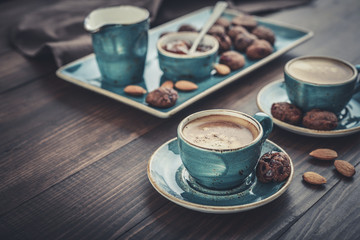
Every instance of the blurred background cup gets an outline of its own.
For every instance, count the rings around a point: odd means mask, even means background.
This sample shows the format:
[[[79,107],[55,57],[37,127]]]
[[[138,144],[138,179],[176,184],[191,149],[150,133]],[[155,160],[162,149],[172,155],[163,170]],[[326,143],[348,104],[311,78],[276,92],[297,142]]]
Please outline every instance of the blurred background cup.
[[[347,104],[355,93],[360,91],[360,84],[357,84],[358,72],[359,66],[355,66],[341,59],[322,56],[303,56],[291,60],[285,65],[284,74],[286,89],[289,98],[291,102],[305,111],[308,111],[315,108],[330,111],[338,114]]]
[[[103,82],[111,85],[124,86],[138,82],[143,81],[143,76],[145,64],[148,45],[149,14],[148,10],[133,6],[123,5],[114,7],[100,8],[93,11],[86,17],[84,24],[85,29],[91,33],[93,46],[94,51]]]

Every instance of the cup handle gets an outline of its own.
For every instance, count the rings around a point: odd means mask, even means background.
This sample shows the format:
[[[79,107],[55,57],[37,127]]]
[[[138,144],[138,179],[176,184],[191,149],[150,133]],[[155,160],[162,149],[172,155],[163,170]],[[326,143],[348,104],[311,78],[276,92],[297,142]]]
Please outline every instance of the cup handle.
[[[261,141],[262,142],[263,142],[267,139],[273,128],[273,122],[271,118],[267,114],[260,112],[258,112],[253,116],[261,125],[263,129],[263,135]]]
[[[360,92],[360,80],[358,80],[357,83],[356,88],[355,86],[354,94],[358,92]],[[358,76],[357,76],[359,79],[360,71],[360,64],[356,65],[355,64],[355,68],[356,68],[358,72]]]

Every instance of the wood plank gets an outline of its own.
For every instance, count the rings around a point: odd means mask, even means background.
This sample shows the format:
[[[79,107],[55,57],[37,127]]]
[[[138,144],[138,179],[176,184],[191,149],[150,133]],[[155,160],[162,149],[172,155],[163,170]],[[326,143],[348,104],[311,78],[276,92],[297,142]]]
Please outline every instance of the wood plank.
[[[44,61],[29,59],[14,51],[8,51],[0,55],[0,62],[2,63],[0,66],[0,94],[11,90],[29,82],[34,81],[51,73],[55,72],[57,68],[55,64],[51,61]]]
[[[280,239],[351,239],[358,239],[360,235],[359,223],[360,219],[360,210],[359,205],[360,193],[359,176],[357,175],[351,178],[344,177],[337,173],[333,168],[333,172],[339,180],[339,181],[324,197],[321,202],[315,204],[289,229],[282,235]],[[360,169],[359,164],[355,167],[358,175]]]
[[[105,156],[100,160],[79,171],[61,182],[10,212],[2,215],[0,220],[13,227],[14,233],[19,232],[23,238],[50,239],[79,239],[110,238],[132,227],[142,219],[151,214],[167,202],[164,198],[153,202],[158,196],[151,188],[146,176],[146,167],[149,156],[157,147],[153,142],[164,142],[170,132],[174,132],[176,128],[168,128],[175,125],[170,122],[166,122],[172,124],[163,126],[169,131],[154,132],[150,135],[146,135]],[[8,236],[12,236],[13,232],[9,232]]]
[[[144,113],[139,114],[139,111],[130,107],[94,93],[80,88],[53,77],[32,82],[10,93],[3,94],[0,104],[0,131],[2,135],[0,142],[1,174],[0,190],[4,197],[0,198],[0,213],[5,212],[27,200],[85,167],[93,163],[126,144],[137,138],[164,121]]]

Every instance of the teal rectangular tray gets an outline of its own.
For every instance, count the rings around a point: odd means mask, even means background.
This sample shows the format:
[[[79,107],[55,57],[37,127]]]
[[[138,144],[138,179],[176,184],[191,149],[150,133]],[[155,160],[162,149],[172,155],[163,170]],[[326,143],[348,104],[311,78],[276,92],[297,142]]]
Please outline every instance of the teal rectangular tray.
[[[258,68],[312,37],[313,33],[311,31],[297,27],[271,21],[261,18],[257,18],[258,23],[273,30],[276,36],[276,41],[274,47],[274,52],[270,55],[260,60],[254,61],[246,58],[246,63],[244,67],[225,76],[213,75],[207,79],[197,83],[198,89],[192,92],[179,92],[179,98],[174,106],[166,109],[156,108],[148,105],[145,101],[146,95],[139,97],[133,97],[123,92],[124,88],[116,87],[106,87],[101,85],[101,77],[94,54],[86,56],[59,68],[56,73],[58,77],[82,87],[93,91],[134,107],[148,113],[161,118],[168,118],[191,104],[217,90]],[[149,42],[147,58],[144,74],[144,82],[138,84],[142,86],[149,92],[159,87],[162,80],[163,74],[159,67],[156,47],[156,43],[161,33],[166,32],[177,31],[178,27],[183,24],[190,24],[200,29],[204,23],[209,17],[212,11],[212,7],[207,7],[181,17],[149,30]],[[222,16],[230,19],[238,14],[236,11],[228,10]]]

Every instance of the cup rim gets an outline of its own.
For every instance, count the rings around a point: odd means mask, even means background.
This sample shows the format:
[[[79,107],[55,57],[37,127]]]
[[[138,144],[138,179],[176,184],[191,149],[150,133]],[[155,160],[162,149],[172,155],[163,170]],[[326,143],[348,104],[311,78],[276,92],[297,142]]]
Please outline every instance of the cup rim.
[[[203,52],[194,52],[196,53],[190,55],[184,54],[180,54],[172,53],[167,51],[162,47],[164,43],[167,43],[171,38],[171,40],[177,37],[177,36],[181,39],[182,36],[194,40],[199,33],[197,32],[187,32],[183,31],[185,32],[176,32],[168,33],[157,40],[157,51],[163,55],[174,58],[183,59],[190,59],[202,57],[211,55],[217,52],[219,48],[219,44],[216,38],[208,34],[204,35],[203,41],[207,41],[211,42],[211,44],[212,48],[210,50]]]
[[[284,68],[284,73],[297,81],[299,81],[306,84],[316,86],[337,86],[345,84],[352,81],[356,80],[356,76],[358,75],[358,72],[355,66],[349,62],[344,60],[340,58],[331,57],[327,56],[310,55],[308,56],[302,56],[294,58],[287,62]],[[317,59],[327,59],[333,61],[339,62],[344,64],[351,68],[353,72],[353,75],[348,79],[340,83],[336,83],[324,84],[314,83],[307,81],[301,79],[294,76],[289,73],[289,66],[294,62],[303,59]]]
[[[230,152],[241,149],[244,149],[255,144],[260,141],[264,133],[262,126],[255,118],[245,113],[238,111],[227,109],[211,109],[209,110],[205,110],[193,113],[183,119],[179,124],[177,129],[178,137],[179,137],[188,144],[195,148],[207,151],[218,152]],[[225,149],[215,149],[203,147],[197,145],[192,143],[184,137],[182,130],[186,124],[192,121],[201,117],[209,116],[212,115],[223,115],[237,117],[241,116],[243,120],[244,119],[252,124],[258,130],[258,134],[252,141],[245,145],[243,145],[237,148]]]
[[[147,9],[135,6],[129,5],[119,5],[121,6],[106,7],[98,8],[90,12],[87,16],[84,21],[84,27],[87,31],[92,32],[97,32],[103,27],[107,25],[123,25],[123,26],[136,24],[144,21],[149,19],[150,13]],[[120,20],[118,19],[114,19],[114,15],[119,16],[119,10],[129,15],[129,10],[133,14],[138,14],[138,16],[132,16],[135,18],[131,19],[129,17],[125,17]],[[103,23],[94,24],[92,21],[93,18],[103,18]],[[100,16],[102,14],[105,16]]]

